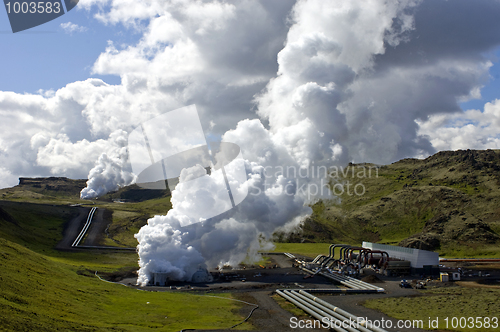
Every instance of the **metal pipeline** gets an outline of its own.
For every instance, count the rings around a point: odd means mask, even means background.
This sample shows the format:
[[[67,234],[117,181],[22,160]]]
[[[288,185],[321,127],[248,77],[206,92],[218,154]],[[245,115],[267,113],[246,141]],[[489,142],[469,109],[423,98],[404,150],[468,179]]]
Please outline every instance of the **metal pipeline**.
[[[381,292],[385,292],[385,288],[378,287],[362,281],[352,278],[345,276],[330,273],[326,272],[314,272],[306,268],[300,267],[305,271],[311,274],[318,274],[338,282],[346,286],[354,289],[363,290],[372,290],[379,293]]]
[[[344,260],[348,261],[352,261],[352,259],[353,251],[356,250],[360,251],[364,249],[363,247],[351,247],[344,251]]]
[[[334,250],[335,250],[336,247],[350,247],[350,245],[342,244],[331,244],[329,248],[329,257],[334,258],[335,254]]]
[[[358,322],[359,317],[356,316],[342,309],[331,304],[312,295],[305,291],[301,290],[297,291],[306,297],[307,297],[316,302],[348,318],[350,318]],[[368,323],[364,320],[360,320],[359,323],[361,325],[365,328],[376,332],[388,332],[385,330],[374,326],[368,327]]]
[[[350,246],[345,245],[347,246],[340,246],[341,248],[340,247],[340,252],[339,259],[342,260],[344,256],[343,254],[345,253],[343,252],[352,246],[348,245]]]
[[[330,273],[330,275],[332,278],[336,278],[336,280],[341,281],[347,283],[352,283],[360,286],[364,288],[379,289],[380,289],[380,287],[367,283],[363,281],[352,278],[345,276],[339,275],[335,275]]]
[[[287,294],[293,297],[298,301],[304,301],[301,303],[307,303],[311,306],[318,309],[335,319],[335,322],[338,322],[339,326],[346,330],[350,332],[372,332],[364,328],[363,329],[359,329],[351,327],[352,324],[350,319],[326,307],[321,304],[310,299],[303,295],[292,290],[287,291],[283,291]]]
[[[314,293],[335,294],[339,294],[348,293],[356,294],[373,293],[379,293],[375,290],[371,289],[359,289],[347,288],[343,288],[325,289],[319,288],[317,289],[303,289],[306,291],[310,293]]]
[[[315,318],[319,319],[321,322],[325,316],[326,317],[329,318],[330,315],[329,315],[325,312],[322,311],[316,307],[301,303],[304,301],[299,301],[294,298],[288,294],[281,290],[276,290],[277,294],[281,296],[289,301]],[[345,329],[334,326],[333,328],[335,331],[342,332],[349,332],[345,330]]]
[[[379,267],[382,267],[389,259],[389,255],[387,252],[378,250],[372,250],[366,253],[366,257],[364,259],[365,263],[362,267],[366,266],[366,264],[370,265],[374,264],[378,264]],[[380,254],[380,259],[378,256],[374,261],[373,255],[374,254]],[[376,263],[375,260],[376,260],[378,261]]]
[[[312,262],[313,264],[314,262],[314,264],[318,262],[321,258],[326,257],[325,255],[319,254]]]
[[[335,262],[335,248],[340,247],[341,247],[340,252],[340,259],[342,259],[342,251],[346,249],[351,247],[350,245],[342,244],[331,244],[329,248],[329,256],[327,256],[327,259],[320,264],[323,266],[325,266],[331,262]],[[319,260],[319,255],[313,262],[313,263],[317,263]]]

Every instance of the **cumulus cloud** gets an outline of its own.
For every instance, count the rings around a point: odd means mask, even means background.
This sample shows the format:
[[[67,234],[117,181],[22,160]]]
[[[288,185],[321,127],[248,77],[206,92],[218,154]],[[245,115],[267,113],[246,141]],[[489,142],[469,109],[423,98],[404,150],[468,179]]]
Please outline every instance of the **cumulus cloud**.
[[[497,99],[486,104],[483,111],[477,110],[468,110],[464,112],[448,114],[437,114],[430,116],[428,120],[424,121],[417,121],[419,128],[419,134],[428,137],[433,146],[438,150],[481,149],[500,149],[500,99]]]
[[[94,73],[120,75],[121,85],[109,85],[97,79],[71,83],[57,90],[32,95],[0,92],[0,110],[2,117],[2,164],[11,176],[57,174],[84,178],[102,153],[106,152],[110,134],[117,130],[129,131],[136,125],[164,112],[194,103],[198,106],[202,122],[209,135],[219,136],[236,126],[239,120],[260,118],[281,145],[304,165],[318,160],[390,162],[403,157],[430,154],[441,148],[419,132],[420,126],[435,114],[462,113],[458,101],[479,96],[481,87],[488,82],[488,70],[493,64],[486,54],[500,43],[500,25],[495,18],[500,11],[498,2],[486,1],[474,2],[459,0],[452,4],[446,1],[396,1],[388,3],[374,0],[368,5],[356,2],[286,1],[275,2],[259,1],[220,2],[176,1],[141,3],[118,0],[81,1],[81,8],[86,8],[107,24],[121,24],[141,32],[143,36],[136,44],[116,46],[112,41],[95,62]]]

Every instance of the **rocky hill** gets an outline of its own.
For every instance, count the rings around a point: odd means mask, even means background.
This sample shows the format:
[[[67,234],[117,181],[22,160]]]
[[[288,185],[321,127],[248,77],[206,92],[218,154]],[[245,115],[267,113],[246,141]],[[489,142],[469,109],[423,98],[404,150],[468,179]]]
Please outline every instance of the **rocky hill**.
[[[357,186],[359,194],[344,192],[339,201],[320,201],[313,206],[314,213],[304,224],[301,231],[291,236],[289,241],[332,242],[345,242],[358,244],[362,241],[373,241],[431,250],[436,250],[443,254],[459,254],[499,255],[500,231],[500,150],[477,151],[473,150],[440,152],[423,160],[413,159],[405,159],[389,165],[378,167],[368,164],[350,164],[341,178],[332,178],[331,184]]]

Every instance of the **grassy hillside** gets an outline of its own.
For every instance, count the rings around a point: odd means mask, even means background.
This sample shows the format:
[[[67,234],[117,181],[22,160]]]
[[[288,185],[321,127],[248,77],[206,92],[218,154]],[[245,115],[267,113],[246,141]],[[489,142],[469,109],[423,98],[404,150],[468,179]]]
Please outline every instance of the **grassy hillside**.
[[[0,331],[146,331],[152,329],[156,331],[176,331],[185,328],[215,328],[228,327],[243,320],[236,312],[239,307],[231,300],[180,293],[149,292],[136,290],[116,284],[101,281],[88,270],[89,266],[74,266],[34,252],[20,245],[0,238],[0,259],[2,270],[0,277]]]
[[[230,300],[186,294],[149,292],[139,291],[111,283],[101,281],[94,275],[94,271],[103,276],[110,276],[138,269],[136,253],[99,251],[83,252],[63,252],[55,250],[54,246],[59,242],[66,221],[78,213],[70,204],[89,204],[103,208],[112,213],[110,222],[108,244],[135,246],[136,242],[132,235],[154,214],[164,214],[171,208],[170,197],[163,194],[144,199],[127,193],[138,193],[137,188],[125,188],[98,200],[82,201],[69,188],[65,188],[66,195],[54,189],[42,190],[38,187],[57,188],[49,183],[60,179],[36,179],[35,183],[25,180],[22,185],[0,191],[8,200],[0,201],[0,259],[2,270],[0,277],[0,330],[11,331],[51,331],[55,330],[70,331],[146,331],[152,329],[163,331],[174,331],[186,328],[227,328],[241,321],[241,304]],[[252,329],[251,324],[245,323],[238,329]],[[74,185],[77,189],[82,184],[75,181]]]
[[[301,230],[287,239],[277,236],[279,242],[330,242],[358,244],[363,241],[381,242],[437,251],[446,256],[500,256],[500,150],[462,151],[442,151],[424,160],[406,159],[384,166],[365,164],[351,164],[341,169],[331,169],[330,178],[333,191],[339,195],[339,200],[321,201],[313,205],[313,214],[304,224]],[[102,244],[132,247],[138,244],[133,236],[154,214],[166,214],[171,207],[169,191],[142,189],[134,185],[126,187],[92,201],[79,200],[78,193],[85,185],[85,180],[71,180],[63,178],[22,179],[17,187],[0,190],[0,198],[12,201],[51,204],[87,204],[107,209],[110,225]]]
[[[213,328],[227,328],[243,320],[239,312],[242,305],[231,300],[229,295],[222,295],[225,299],[181,293],[139,291],[120,285],[102,281],[94,275],[95,271],[104,276],[129,273],[138,269],[136,252],[89,251],[69,252],[55,250],[54,246],[60,241],[65,222],[76,214],[76,208],[61,204],[67,199],[57,197],[48,204],[25,203],[18,198],[8,201],[0,201],[0,331],[148,331],[152,329],[159,331],[176,331],[186,328],[208,329]],[[151,211],[162,211],[169,208],[169,199],[158,198],[142,202],[122,204],[107,202],[98,205],[109,208],[116,206],[121,208],[113,212],[143,215]],[[128,241],[134,240],[132,226],[123,220],[127,229],[120,234],[129,234]],[[239,329],[250,329],[251,325],[244,323]],[[47,202],[46,198],[36,201]]]
[[[455,256],[500,256],[500,161],[500,152],[496,150],[476,151],[469,150],[440,152],[424,160],[407,159],[385,166],[377,167],[367,164],[351,164],[341,172],[337,172],[338,178],[332,177],[331,185],[340,193],[342,187],[344,192],[340,197],[340,201],[320,201],[313,206],[313,215],[306,221],[301,232],[291,237],[292,241],[332,242],[358,244],[362,241],[371,241],[439,251],[442,255]]]
[[[0,199],[31,201],[46,201],[62,199],[65,200],[78,200],[80,196],[80,192],[86,185],[86,180],[74,180],[62,177],[52,177],[48,178],[20,178],[19,184],[17,186],[10,188],[0,189]]]
[[[166,214],[171,207],[169,190],[158,190],[142,189],[135,185],[125,187],[93,200],[80,200],[80,190],[86,186],[86,180],[74,180],[61,177],[51,177],[49,178],[21,178],[17,186],[10,188],[0,189],[0,202],[12,202],[9,208],[16,210],[15,214],[23,214],[23,207],[14,208],[14,202],[21,204],[31,203],[28,213],[34,212],[42,219],[50,219],[53,214],[59,214],[59,208],[68,210],[68,206],[74,204],[92,206],[96,206],[107,210],[104,217],[111,222],[101,244],[115,246],[134,247],[138,244],[133,236],[146,223],[148,219],[157,214]],[[30,233],[33,229],[19,231],[27,236],[25,244],[30,243]],[[37,224],[32,220],[26,220],[24,226]],[[69,219],[70,215],[60,215],[65,220]],[[40,232],[46,232],[45,228],[41,227]],[[7,232],[11,231],[15,228],[8,228]],[[0,224],[2,219],[0,210]]]

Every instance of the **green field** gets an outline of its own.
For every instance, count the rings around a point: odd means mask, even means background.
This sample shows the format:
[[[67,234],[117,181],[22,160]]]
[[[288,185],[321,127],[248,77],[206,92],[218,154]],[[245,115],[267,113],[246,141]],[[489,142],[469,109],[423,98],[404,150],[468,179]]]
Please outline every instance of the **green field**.
[[[220,298],[185,293],[155,292],[138,290],[121,285],[102,281],[94,275],[95,271],[99,274],[109,274],[138,269],[136,253],[91,251],[73,252],[58,251],[52,248],[60,240],[64,222],[76,214],[70,207],[63,206],[22,204],[0,201],[1,210],[0,223],[0,331],[148,331],[152,329],[159,331],[177,331],[188,328],[208,329],[219,328],[228,328],[242,321],[244,317],[238,312],[243,305],[232,300],[229,294],[219,295],[225,298]],[[236,329],[252,329],[250,323],[243,323]]]
[[[125,331],[145,331],[153,328],[159,331],[173,331],[185,328],[216,328],[229,327],[243,320],[236,312],[240,306],[231,300],[181,293],[151,292],[132,289],[122,285],[102,281],[93,275],[89,269],[103,266],[102,259],[98,264],[75,266],[76,261],[70,264],[38,254],[12,242],[0,238],[0,260],[2,267],[0,281],[0,327],[6,331]],[[250,328],[244,324],[241,328]],[[110,269],[112,264],[105,264]]]

